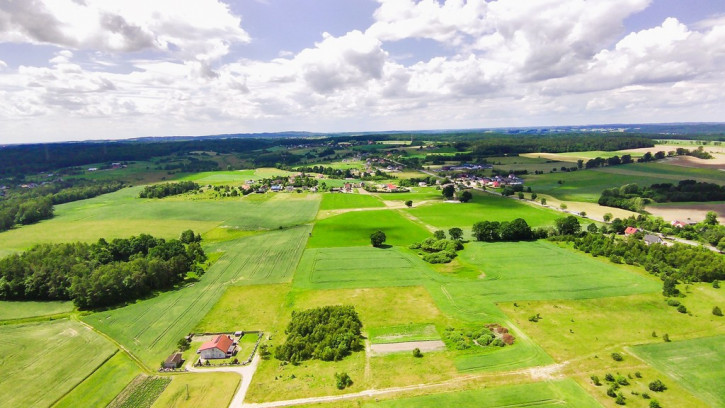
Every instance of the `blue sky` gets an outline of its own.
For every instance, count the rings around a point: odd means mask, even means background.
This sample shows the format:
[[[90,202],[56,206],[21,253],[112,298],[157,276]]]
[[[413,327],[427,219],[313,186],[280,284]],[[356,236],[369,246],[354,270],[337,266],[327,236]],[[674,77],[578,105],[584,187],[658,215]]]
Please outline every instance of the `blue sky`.
[[[458,0],[454,1],[432,0],[196,0],[188,3],[175,0],[39,0],[35,2],[0,0],[0,143],[127,138],[131,137],[299,130],[318,132],[691,121],[722,121],[725,110],[725,2],[700,0]]]

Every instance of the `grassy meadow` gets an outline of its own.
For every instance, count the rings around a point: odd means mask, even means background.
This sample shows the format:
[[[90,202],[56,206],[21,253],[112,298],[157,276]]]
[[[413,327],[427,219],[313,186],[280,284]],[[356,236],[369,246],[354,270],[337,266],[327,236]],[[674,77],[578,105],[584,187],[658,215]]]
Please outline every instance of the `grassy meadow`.
[[[274,231],[228,242],[218,243],[206,250],[210,252],[221,251],[222,255],[197,282],[180,289],[162,293],[155,297],[137,302],[122,308],[92,314],[82,319],[130,349],[150,367],[155,367],[174,349],[177,341],[192,330],[196,325],[212,308],[225,291],[227,286],[257,283],[276,283],[290,280],[309,232],[309,227],[303,226],[286,230]]]
[[[364,246],[370,246],[370,235],[377,230],[384,230],[387,238],[386,245],[402,245],[406,246],[414,242],[427,238],[430,234],[425,228],[411,221],[395,210],[376,210],[374,211],[361,211],[349,212],[320,220],[316,222],[308,243],[308,248]]]
[[[48,316],[68,313],[74,310],[74,304],[70,301],[55,301],[51,302],[31,301],[0,301],[0,322],[7,320],[21,319],[44,316]]]
[[[633,351],[651,365],[666,375],[670,379],[678,382],[695,395],[712,406],[717,407],[725,406],[725,353],[725,336],[716,336],[679,341],[668,343],[657,343],[635,347]]]
[[[50,406],[90,375],[116,352],[116,348],[106,340],[88,328],[76,322],[68,320],[60,320],[54,322],[0,326],[0,370],[3,374],[3,378],[0,382],[0,406],[21,407]]]
[[[365,208],[384,207],[383,203],[372,195],[332,193],[326,193],[322,195],[322,200],[320,206],[320,210],[327,210],[350,209]]]

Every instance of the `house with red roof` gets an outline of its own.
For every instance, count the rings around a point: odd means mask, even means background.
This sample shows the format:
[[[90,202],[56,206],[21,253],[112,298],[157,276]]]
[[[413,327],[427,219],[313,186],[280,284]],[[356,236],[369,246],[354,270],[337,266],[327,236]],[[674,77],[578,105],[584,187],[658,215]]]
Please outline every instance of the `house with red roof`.
[[[632,227],[627,227],[624,232],[625,235],[631,235],[636,233],[640,230],[638,228]]]
[[[671,225],[676,228],[683,228],[688,225],[687,223],[677,220],[671,222]]]
[[[217,335],[211,340],[206,342],[198,349],[197,353],[199,353],[203,359],[221,359],[231,357],[234,353],[236,345],[231,337],[227,335]]]

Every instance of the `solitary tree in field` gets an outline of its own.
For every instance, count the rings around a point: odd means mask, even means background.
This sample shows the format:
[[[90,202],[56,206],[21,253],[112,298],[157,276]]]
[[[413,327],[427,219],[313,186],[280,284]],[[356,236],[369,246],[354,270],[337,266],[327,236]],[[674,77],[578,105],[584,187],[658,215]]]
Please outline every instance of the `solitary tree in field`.
[[[467,191],[463,191],[460,195],[459,197],[459,201],[463,203],[470,201],[472,198],[473,197],[471,192]]]
[[[541,198],[541,203],[542,205],[546,205],[547,203],[547,202],[546,198]]]
[[[461,228],[455,227],[449,229],[449,235],[452,240],[461,240],[463,236],[463,232]]]
[[[455,189],[453,185],[448,185],[442,189],[442,195],[448,200],[452,199],[454,195],[455,191]]]
[[[405,205],[410,208],[412,207],[413,203],[413,201],[411,200],[407,200],[406,202],[405,200]]]
[[[603,220],[606,222],[608,222],[612,220],[613,215],[610,213],[605,213],[603,217]]]
[[[380,230],[379,230],[370,235],[371,244],[375,247],[380,247],[386,240],[386,236],[384,232]]]

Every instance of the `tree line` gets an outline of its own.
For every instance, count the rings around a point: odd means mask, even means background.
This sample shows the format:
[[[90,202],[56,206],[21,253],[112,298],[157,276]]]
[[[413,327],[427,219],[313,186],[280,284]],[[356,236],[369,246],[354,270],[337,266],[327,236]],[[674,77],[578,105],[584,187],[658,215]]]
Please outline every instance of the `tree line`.
[[[182,181],[180,182],[159,184],[146,186],[139,194],[139,198],[164,198],[164,197],[182,194],[191,191],[197,190],[201,187],[197,183],[190,181]]]
[[[325,361],[337,361],[354,352],[362,349],[362,337],[361,333],[362,325],[358,315],[353,306],[344,305],[328,306],[300,311],[293,311],[291,320],[285,331],[287,337],[284,343],[276,347],[274,351],[275,358],[295,364],[310,359],[317,359]]]
[[[6,197],[0,201],[0,232],[8,230],[17,225],[29,225],[45,219],[51,219],[54,214],[54,205],[91,198],[100,195],[116,191],[124,187],[124,183],[117,181],[91,183],[67,181],[65,182],[58,181],[29,190],[10,190]]]
[[[714,183],[700,182],[693,180],[681,180],[675,185],[671,183],[652,184],[648,187],[640,187],[636,184],[628,184],[618,188],[604,189],[598,201],[600,205],[625,209],[637,212],[643,211],[645,205],[651,202],[688,202],[693,201],[697,202],[718,201],[725,200],[725,187]]]
[[[0,260],[0,300],[72,300],[77,307],[87,309],[109,306],[145,297],[157,290],[169,289],[182,282],[189,272],[204,274],[200,264],[206,260],[206,256],[199,243],[201,238],[190,230],[183,233],[181,239],[166,240],[143,234],[126,239],[115,239],[109,242],[102,238],[95,244],[80,243],[39,244],[21,254],[12,254]]]

